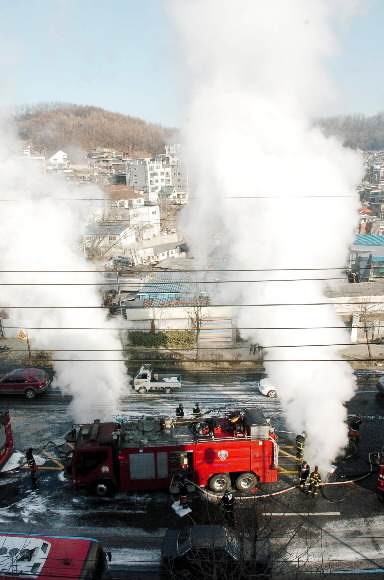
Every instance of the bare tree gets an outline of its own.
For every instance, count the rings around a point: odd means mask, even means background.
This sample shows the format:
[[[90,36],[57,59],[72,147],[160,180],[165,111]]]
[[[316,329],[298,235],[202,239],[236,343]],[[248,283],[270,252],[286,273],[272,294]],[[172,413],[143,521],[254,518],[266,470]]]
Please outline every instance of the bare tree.
[[[205,319],[209,318],[211,314],[208,308],[210,302],[209,297],[200,293],[195,295],[192,299],[191,303],[186,309],[187,314],[190,322],[191,327],[195,333],[196,353],[196,359],[200,358],[199,357],[199,339],[203,323]]]
[[[4,332],[3,319],[8,319],[9,317],[9,316],[5,309],[1,309],[0,312],[0,338],[4,338]]]
[[[261,580],[283,578],[297,579],[306,578],[308,571],[315,580],[324,577],[324,562],[315,563],[311,557],[311,551],[319,549],[319,533],[316,527],[308,526],[306,518],[298,518],[288,523],[286,518],[277,519],[271,516],[268,509],[274,510],[276,501],[274,498],[260,500],[255,498],[243,497],[236,500],[233,522],[227,521],[224,510],[220,508],[220,502],[207,500],[205,512],[194,509],[193,522],[202,517],[209,522],[206,533],[203,526],[193,533],[193,526],[187,526],[179,536],[179,545],[186,550],[185,557],[166,560],[165,566],[168,577],[172,579],[191,578],[211,579],[236,578],[236,580],[257,579]]]

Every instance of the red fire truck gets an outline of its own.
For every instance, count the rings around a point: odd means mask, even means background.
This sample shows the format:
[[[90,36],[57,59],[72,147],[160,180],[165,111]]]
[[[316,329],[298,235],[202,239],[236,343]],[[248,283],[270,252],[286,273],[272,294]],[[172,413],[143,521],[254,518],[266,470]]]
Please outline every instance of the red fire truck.
[[[29,578],[49,580],[69,579],[74,580],[86,579],[93,580],[106,580],[112,578],[109,573],[106,555],[98,541],[90,538],[20,534],[0,532],[0,579],[7,579],[11,578],[18,580]]]
[[[105,423],[95,420],[93,424],[82,425],[71,432],[75,444],[67,472],[76,487],[87,487],[89,492],[98,495],[111,495],[117,491],[127,491],[169,488],[174,477],[183,473],[185,477],[200,487],[206,487],[215,492],[223,492],[232,486],[241,491],[255,491],[259,482],[277,482],[278,447],[274,430],[258,408],[234,413],[230,416],[195,419],[186,419],[143,417],[118,424],[111,422]]]
[[[13,437],[9,413],[6,409],[6,411],[0,411],[0,469],[6,462],[12,453],[14,449],[14,444]]]
[[[380,499],[384,501],[384,453],[380,452],[378,455],[379,461],[379,472],[377,480],[377,489]]]

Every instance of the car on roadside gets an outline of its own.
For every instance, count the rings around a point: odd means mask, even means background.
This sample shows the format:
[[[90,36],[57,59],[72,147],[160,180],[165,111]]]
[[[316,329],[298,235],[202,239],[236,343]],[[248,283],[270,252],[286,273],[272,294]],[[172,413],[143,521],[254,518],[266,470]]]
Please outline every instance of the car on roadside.
[[[1,376],[0,377],[0,395],[22,395],[29,399],[33,399],[38,395],[46,391],[51,384],[51,380],[47,372],[42,369],[36,368],[28,367],[26,368],[17,368]]]
[[[269,378],[263,378],[259,381],[256,381],[256,386],[258,387],[259,391],[261,394],[270,398],[276,398],[277,396],[277,392],[276,388]]]
[[[193,525],[185,530],[167,530],[164,537],[161,551],[162,567],[167,576],[177,579],[208,577],[207,572],[213,578],[235,578],[239,580],[249,580],[249,578],[269,578],[271,563],[271,546],[268,538],[260,535],[253,541],[247,536],[221,525]]]
[[[354,371],[354,375],[358,378],[366,378],[368,379],[376,377],[380,377],[384,375],[384,370],[370,369],[357,369],[355,370]]]
[[[384,395],[384,375],[382,375],[378,380],[376,384],[376,387],[379,393],[379,394]]]

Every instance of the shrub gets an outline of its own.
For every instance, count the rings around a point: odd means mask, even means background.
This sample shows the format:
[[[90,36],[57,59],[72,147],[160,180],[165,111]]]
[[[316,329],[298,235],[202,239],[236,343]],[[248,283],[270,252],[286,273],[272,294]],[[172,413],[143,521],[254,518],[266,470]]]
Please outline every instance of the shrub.
[[[195,344],[195,333],[192,331],[186,331],[171,330],[167,331],[163,331],[153,334],[148,332],[138,331],[128,331],[128,338],[130,345],[135,347],[170,348],[194,348]]]

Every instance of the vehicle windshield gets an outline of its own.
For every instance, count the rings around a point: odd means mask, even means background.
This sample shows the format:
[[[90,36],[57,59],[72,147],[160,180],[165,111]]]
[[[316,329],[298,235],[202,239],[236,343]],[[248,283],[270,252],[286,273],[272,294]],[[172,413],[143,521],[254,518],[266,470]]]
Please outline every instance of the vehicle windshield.
[[[225,547],[227,551],[235,560],[239,560],[240,558],[240,546],[239,539],[237,538],[227,530],[226,531],[226,542]]]

